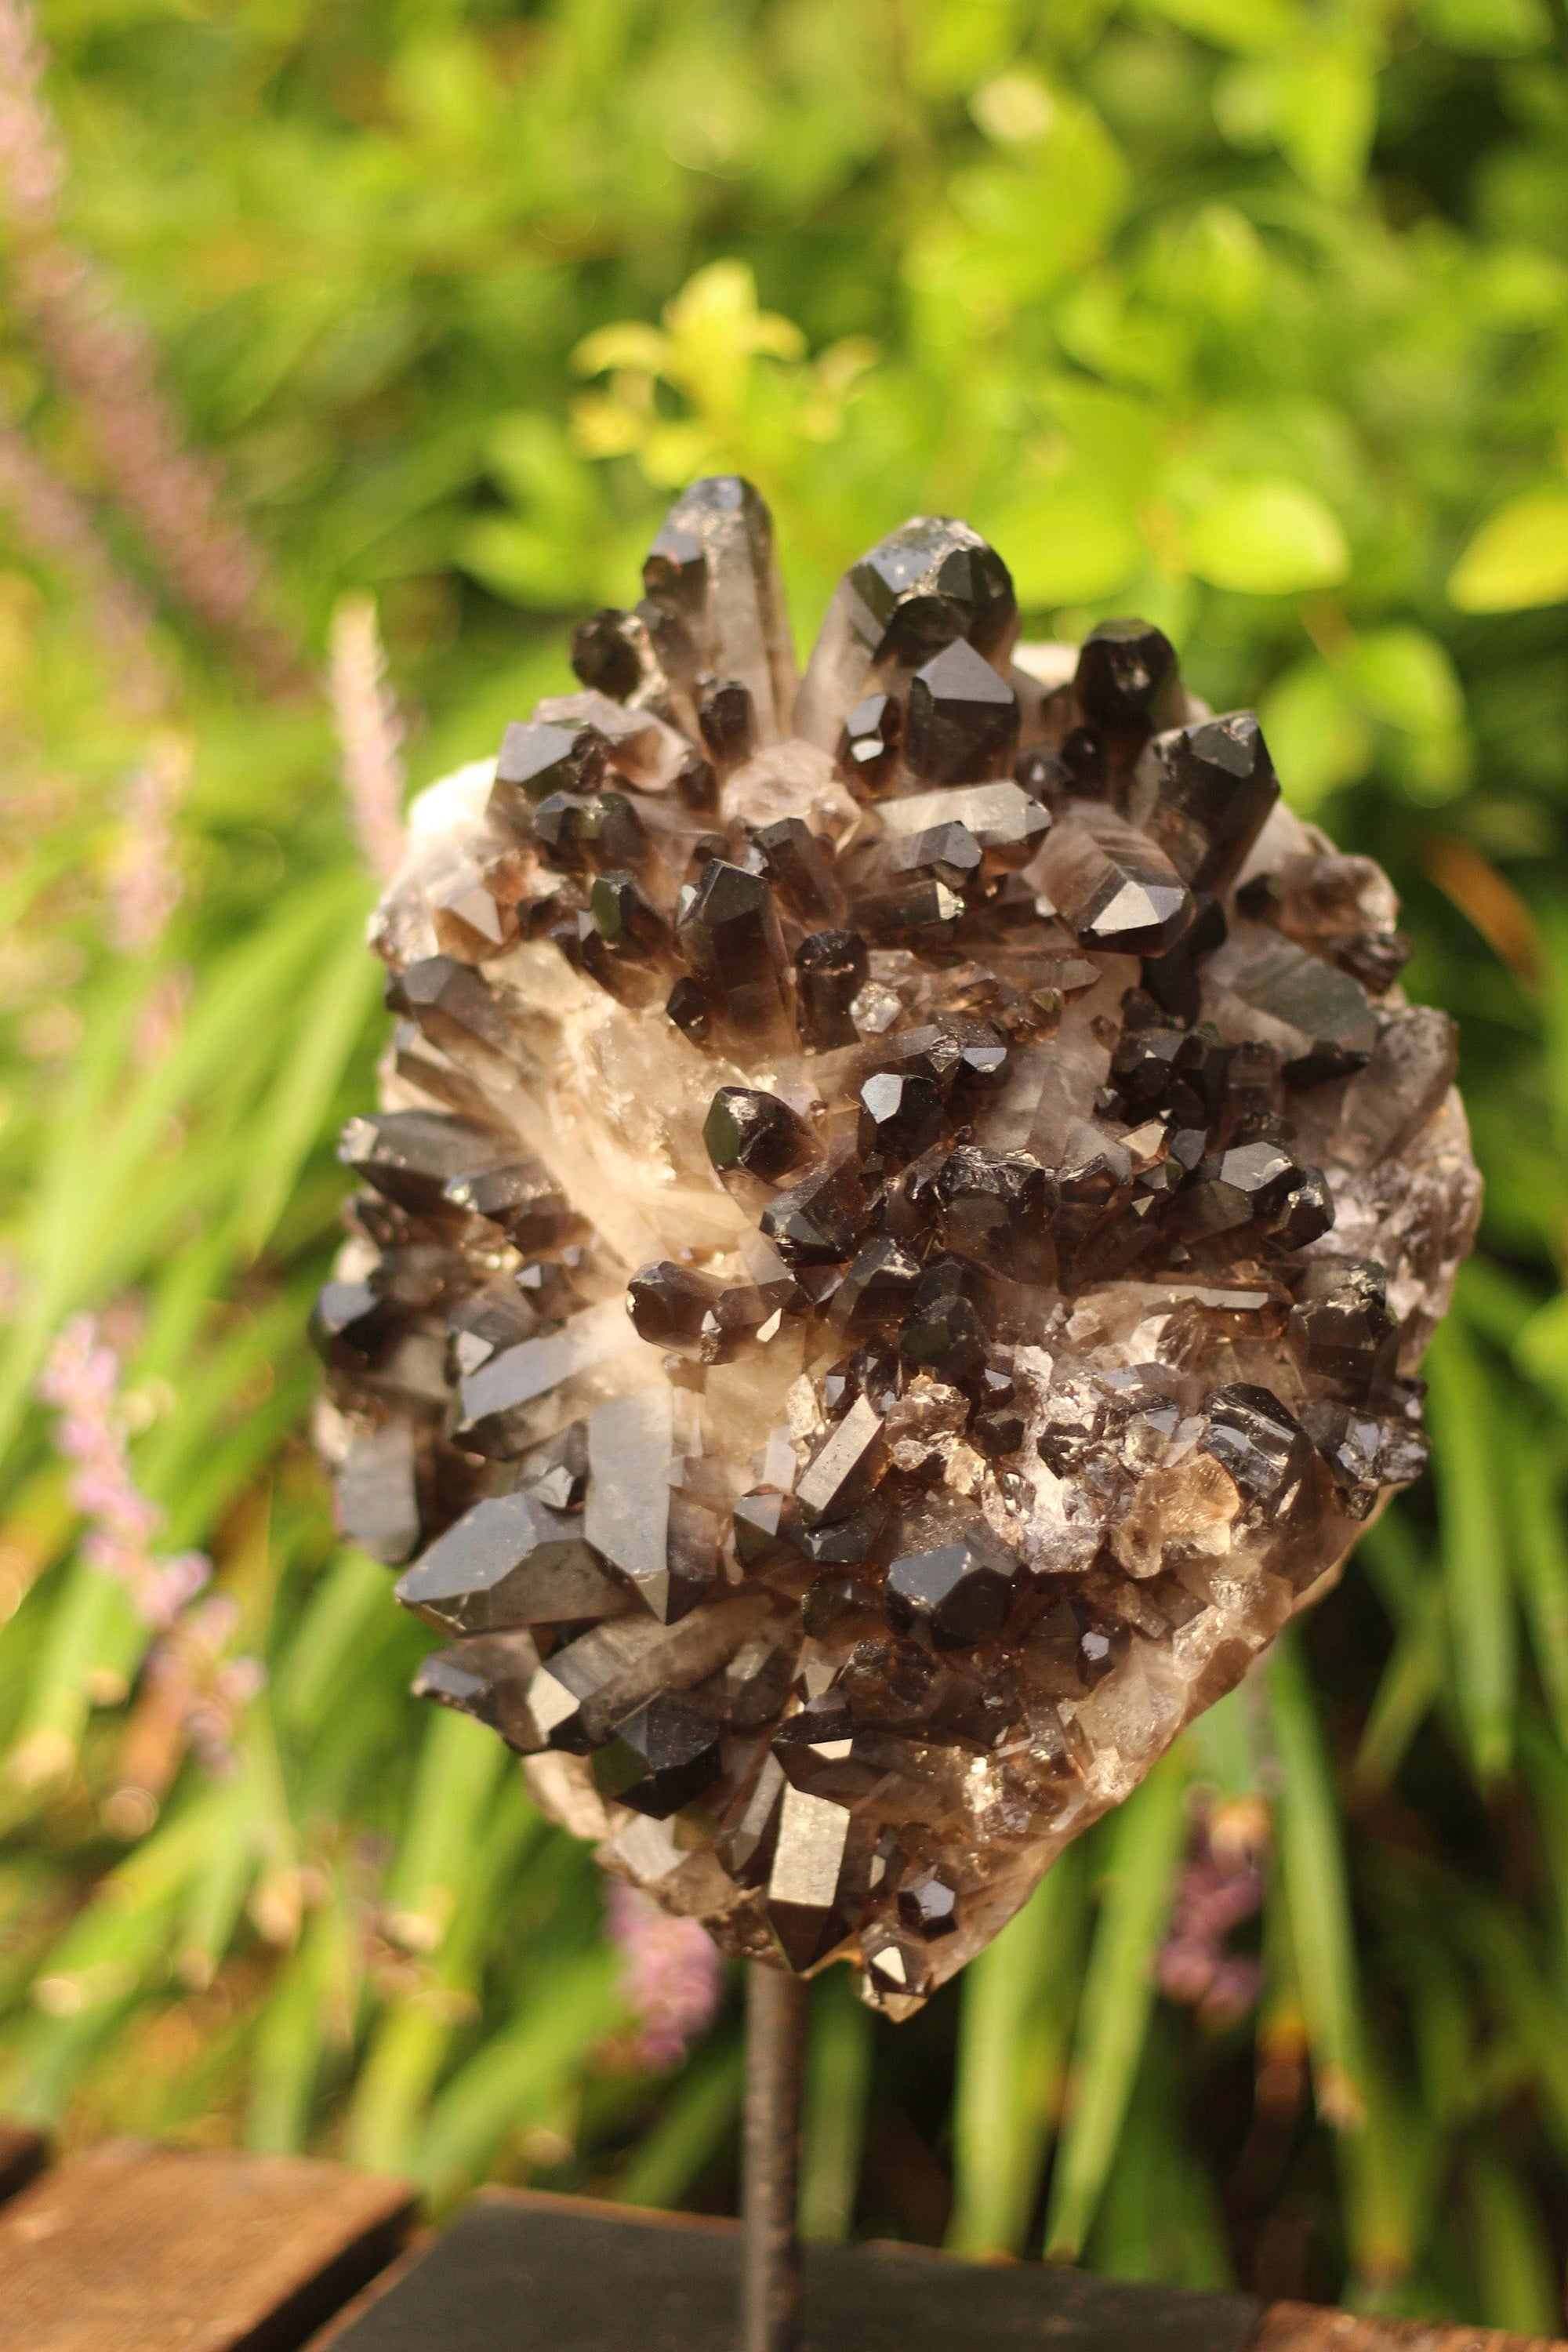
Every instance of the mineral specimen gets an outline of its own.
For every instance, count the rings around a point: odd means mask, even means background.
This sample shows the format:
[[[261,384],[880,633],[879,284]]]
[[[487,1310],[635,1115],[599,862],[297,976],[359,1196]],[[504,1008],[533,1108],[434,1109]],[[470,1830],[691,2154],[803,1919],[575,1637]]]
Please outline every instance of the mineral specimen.
[[[873,2001],[902,2015],[997,1932],[1067,1841],[1128,1792],[1173,1739],[1337,1574],[1361,1525],[1422,1465],[1419,1363],[1479,1207],[1447,1021],[1401,997],[1396,908],[1384,876],[1289,814],[1255,717],[1194,704],[1159,629],[1114,620],[1070,649],[1022,646],[1006,566],[966,525],[922,517],[895,531],[845,576],[798,689],[765,508],[747,483],[721,478],[685,492],[653,544],[639,605],[585,622],[573,649],[584,691],[546,701],[499,750],[426,792],[374,930],[397,1023],[378,1112],[350,1122],[342,1157],[362,1180],[344,1254],[315,1316],[344,1531],[402,1574],[398,1597],[443,1635],[416,1687],[489,1725],[520,1753],[540,1803],[599,1841],[603,1860],[741,1953],[800,1970],[852,1957]]]

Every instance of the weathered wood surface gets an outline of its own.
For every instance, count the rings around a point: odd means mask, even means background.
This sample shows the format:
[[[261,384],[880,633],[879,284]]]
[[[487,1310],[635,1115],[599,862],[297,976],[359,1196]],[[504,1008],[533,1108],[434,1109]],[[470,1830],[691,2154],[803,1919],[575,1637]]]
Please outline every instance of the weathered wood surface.
[[[289,2352],[390,2260],[405,2232],[413,2206],[406,2184],[326,2163],[183,2150],[121,2140],[67,2160],[0,2209],[0,2352]]]
[[[1268,2306],[1248,2352],[1562,2352],[1562,2347],[1544,2339],[1479,2328],[1418,2321],[1373,2318],[1293,2302],[1279,2302]]]
[[[740,2239],[734,2224],[645,2213],[522,2192],[485,2191],[447,2230],[371,2289],[310,2351],[316,2352],[731,2352]],[[916,2247],[808,2248],[805,2269],[806,2352],[1016,2352],[1048,2345],[1051,2352],[1548,2352],[1540,2343],[1480,2330],[1372,2321],[1300,2305],[1263,2305],[1252,2296],[1186,2294],[1025,2264],[974,2267]]]

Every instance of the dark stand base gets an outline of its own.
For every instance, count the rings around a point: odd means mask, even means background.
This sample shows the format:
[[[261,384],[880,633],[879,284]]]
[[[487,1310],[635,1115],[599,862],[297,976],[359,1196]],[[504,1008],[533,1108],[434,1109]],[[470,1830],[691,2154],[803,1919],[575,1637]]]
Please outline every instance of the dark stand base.
[[[369,2307],[331,2339],[331,2352],[733,2352],[741,2263],[741,2231],[732,2223],[637,2213],[572,2200],[485,2191]],[[1048,2345],[1051,2352],[1243,2352],[1256,2334],[1263,2306],[1247,2296],[1173,2293],[1028,2265],[978,2267],[918,2249],[807,2247],[805,2259],[804,2333],[807,2352],[1003,2352]]]

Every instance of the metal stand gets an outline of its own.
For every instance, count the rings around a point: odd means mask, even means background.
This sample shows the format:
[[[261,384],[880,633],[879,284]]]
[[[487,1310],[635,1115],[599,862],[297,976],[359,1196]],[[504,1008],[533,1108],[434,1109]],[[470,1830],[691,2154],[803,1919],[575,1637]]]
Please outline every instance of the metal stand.
[[[748,1968],[746,2070],[742,2159],[742,2266],[741,2301],[741,2352],[800,2352],[800,2246],[796,2229],[802,2070],[807,1997],[805,1981],[755,1962]]]

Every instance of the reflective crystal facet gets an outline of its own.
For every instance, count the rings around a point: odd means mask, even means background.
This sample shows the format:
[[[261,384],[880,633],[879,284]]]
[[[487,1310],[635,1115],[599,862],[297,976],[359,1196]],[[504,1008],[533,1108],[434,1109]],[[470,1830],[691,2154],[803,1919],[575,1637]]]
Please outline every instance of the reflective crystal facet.
[[[398,1596],[443,1635],[416,1688],[498,1731],[545,1810],[599,1837],[602,1858],[740,1953],[802,1970],[852,1958],[872,2002],[904,2016],[998,1932],[1068,1841],[1119,1801],[1339,1570],[1360,1528],[1423,1466],[1420,1365],[1479,1208],[1446,1015],[1404,1003],[1394,895],[1372,860],[1341,856],[1284,805],[1254,717],[1194,712],[1161,631],[1116,620],[1071,647],[1020,647],[1006,567],[966,525],[921,517],[889,535],[838,585],[797,698],[766,509],[749,485],[723,477],[682,495],[650,552],[640,602],[585,620],[573,642],[580,686],[508,730],[498,758],[431,788],[374,927],[395,1025],[379,1110],[350,1122],[340,1154],[359,1180],[342,1255],[311,1318],[329,1395],[321,1415],[344,1536],[399,1571]]]

